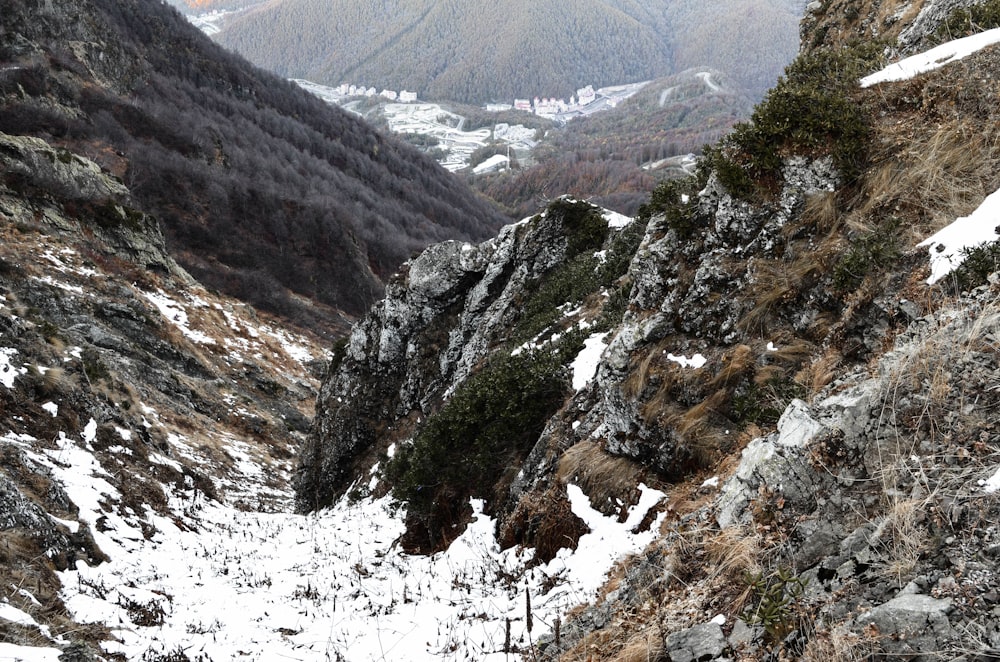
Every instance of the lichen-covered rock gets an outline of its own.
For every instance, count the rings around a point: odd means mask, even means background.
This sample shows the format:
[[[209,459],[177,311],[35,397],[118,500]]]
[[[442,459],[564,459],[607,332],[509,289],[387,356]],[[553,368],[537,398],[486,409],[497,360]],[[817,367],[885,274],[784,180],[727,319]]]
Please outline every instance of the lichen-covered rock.
[[[882,640],[885,653],[919,661],[937,659],[937,651],[946,650],[953,643],[954,635],[948,616],[953,607],[951,599],[946,598],[940,599],[920,594],[902,594],[858,616],[855,621],[858,628],[874,628]]]

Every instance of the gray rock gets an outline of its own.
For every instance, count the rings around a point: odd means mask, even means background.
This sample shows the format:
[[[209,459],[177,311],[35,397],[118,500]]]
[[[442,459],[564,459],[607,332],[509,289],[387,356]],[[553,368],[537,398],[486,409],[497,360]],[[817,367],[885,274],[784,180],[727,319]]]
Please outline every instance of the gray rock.
[[[518,316],[527,285],[563,261],[568,243],[561,217],[547,214],[503,228],[497,237],[477,246],[454,241],[432,246],[404,266],[386,288],[385,297],[353,328],[343,363],[321,388],[314,432],[304,451],[296,484],[300,509],[326,503],[349,483],[353,462],[376,447],[407,439],[425,417],[488,356]],[[399,424],[386,426],[388,420]]]
[[[735,649],[749,644],[762,634],[762,628],[749,626],[741,619],[737,619],[727,640],[731,648]]]
[[[933,651],[945,650],[954,634],[947,615],[952,609],[951,599],[937,599],[927,595],[907,593],[899,595],[891,600],[857,617],[856,625],[861,628],[873,626],[878,632],[886,653],[898,655],[908,655],[933,657]]]
[[[34,186],[61,201],[81,201],[92,203],[97,218],[81,215],[82,221],[71,219],[51,208],[37,210],[24,207],[24,201],[5,198],[5,213],[15,218],[32,219],[37,211],[49,225],[62,232],[77,233],[81,222],[86,222],[88,229],[100,242],[100,247],[116,256],[148,269],[177,277],[187,285],[194,281],[169,255],[160,227],[154,218],[130,208],[131,193],[120,181],[105,172],[93,161],[65,150],[57,150],[41,139],[27,136],[13,136],[0,133],[0,169],[22,176]]]
[[[668,635],[666,639],[666,649],[671,662],[705,662],[721,657],[727,646],[727,642],[719,625],[715,623],[705,623]]]

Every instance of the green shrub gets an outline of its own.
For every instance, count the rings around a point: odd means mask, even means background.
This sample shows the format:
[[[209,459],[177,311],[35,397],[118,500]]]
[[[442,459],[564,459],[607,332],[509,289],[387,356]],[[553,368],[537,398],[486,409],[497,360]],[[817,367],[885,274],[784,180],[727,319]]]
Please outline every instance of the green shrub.
[[[780,186],[782,158],[790,154],[802,154],[813,157],[831,155],[838,170],[848,179],[858,176],[866,157],[869,128],[863,109],[851,98],[859,77],[868,71],[881,51],[881,44],[877,43],[850,46],[836,51],[823,50],[801,55],[788,66],[776,85],[755,109],[749,122],[737,124],[720,146],[707,152],[706,159],[728,191],[735,196],[746,199],[777,190]]]
[[[797,625],[795,607],[797,600],[801,596],[808,581],[795,574],[789,569],[781,568],[765,577],[764,573],[748,574],[745,579],[751,591],[755,604],[748,605],[740,617],[749,625],[762,625],[772,643],[781,642]]]
[[[393,497],[406,506],[409,516],[417,518],[433,537],[436,530],[451,525],[446,513],[470,497],[489,498],[497,482],[507,469],[521,461],[536,441],[546,422],[563,402],[568,385],[567,377],[558,357],[549,352],[525,352],[515,356],[498,354],[480,371],[463,383],[440,411],[430,417],[412,444],[399,449],[385,467],[383,477],[391,485]]]
[[[580,301],[587,295],[598,290],[601,282],[598,271],[600,266],[599,260],[591,254],[581,254],[570,260],[561,264],[536,281],[527,285],[528,297],[522,305],[522,313],[511,335],[511,340],[516,344],[527,342],[553,325],[564,316],[560,307],[567,303],[572,304]]]
[[[775,377],[762,384],[751,383],[746,387],[738,390],[732,397],[731,408],[737,422],[746,424],[753,423],[767,427],[775,426],[781,415],[794,398],[804,398],[807,394],[805,388],[788,377]]]
[[[347,349],[349,342],[349,336],[345,336],[335,340],[332,345],[330,360],[327,369],[327,374],[332,375],[338,371],[343,361],[347,354]]]
[[[560,220],[566,232],[568,241],[567,252],[567,259],[572,258],[586,251],[596,251],[601,249],[609,234],[608,224],[600,209],[586,202],[573,200],[566,198],[560,198],[550,203],[547,209],[547,214]]]
[[[111,373],[108,367],[102,360],[98,351],[92,348],[85,348],[81,356],[82,368],[87,381],[92,385],[104,381],[111,382]]]
[[[669,227],[677,232],[678,236],[683,239],[691,237],[699,223],[696,200],[698,191],[704,187],[705,181],[698,177],[693,176],[688,178],[668,180],[661,183],[654,189],[648,202],[639,209],[637,218],[647,220],[656,214],[663,214]],[[706,146],[706,150],[714,149]]]
[[[635,221],[615,234],[601,260],[593,254],[603,247],[609,232],[607,221],[599,210],[588,203],[559,200],[549,206],[550,214],[555,208],[567,232],[569,243],[566,260],[538,279],[526,285],[527,297],[521,306],[522,313],[511,335],[511,339],[516,345],[530,340],[556,323],[563,315],[559,308],[565,304],[578,304],[588,295],[612,285],[627,272],[631,260],[643,238],[646,225],[645,221]]]
[[[899,258],[901,254],[897,230],[899,226],[899,219],[890,219],[865,236],[853,238],[847,252],[841,256],[833,271],[833,287],[840,292],[849,292],[857,288],[868,274],[888,270]]]
[[[143,231],[143,215],[140,211],[120,205],[108,199],[100,203],[85,203],[79,215],[88,218],[102,228],[108,230],[117,229],[123,227],[136,232]]]
[[[990,275],[1000,270],[1000,241],[994,241],[970,249],[962,250],[963,260],[961,264],[953,273],[953,281],[958,291],[967,291],[987,283]]]

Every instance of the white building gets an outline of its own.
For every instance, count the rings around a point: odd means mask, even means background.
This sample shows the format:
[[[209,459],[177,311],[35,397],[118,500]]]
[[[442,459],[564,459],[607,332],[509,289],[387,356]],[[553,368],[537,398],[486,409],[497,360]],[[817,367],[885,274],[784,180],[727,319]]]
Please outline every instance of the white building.
[[[530,100],[526,99],[514,99],[514,108],[518,110],[526,111],[530,112],[532,109],[532,104]]]
[[[583,106],[591,103],[596,100],[596,94],[592,85],[589,85],[576,91],[579,101],[579,105]]]
[[[413,103],[417,101],[417,92],[409,92],[405,90],[402,90],[399,95],[399,100],[404,103]]]
[[[535,109],[535,114],[552,116],[565,111],[567,107],[565,101],[561,99],[547,98],[540,100],[536,98],[534,111]]]
[[[391,101],[395,101],[398,96],[395,91],[386,89],[380,92],[380,96],[387,99]]]

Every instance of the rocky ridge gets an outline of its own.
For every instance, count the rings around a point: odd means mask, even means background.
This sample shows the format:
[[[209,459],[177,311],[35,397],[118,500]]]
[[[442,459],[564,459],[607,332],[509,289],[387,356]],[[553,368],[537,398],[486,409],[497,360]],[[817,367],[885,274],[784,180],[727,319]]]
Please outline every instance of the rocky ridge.
[[[585,255],[627,262],[604,281],[583,279],[586,269],[563,252],[574,232],[558,223],[561,203],[479,247],[459,244],[435,247],[405,267],[374,312],[359,323],[321,390],[316,425],[302,457],[297,488],[300,508],[333,503],[376,465],[384,481],[373,489],[425,510],[408,521],[408,538],[446,543],[465,515],[436,512],[414,496],[422,490],[442,490],[441,482],[400,487],[423,457],[446,445],[459,462],[477,462],[476,444],[441,441],[455,401],[465,397],[479,372],[530,347],[536,360],[556,360],[565,381],[559,404],[511,459],[511,469],[487,484],[449,485],[438,496],[486,498],[504,545],[527,545],[544,559],[585,532],[565,507],[567,486],[579,486],[606,515],[637,501],[641,481],[669,494],[657,509],[666,516],[657,541],[619,569],[593,605],[577,611],[537,646],[545,659],[856,659],[871,657],[995,659],[999,642],[993,563],[996,505],[992,482],[1000,457],[992,412],[997,360],[994,262],[985,256],[944,286],[927,286],[927,252],[916,244],[977,206],[1000,185],[990,141],[996,121],[995,48],[988,48],[947,68],[868,91],[851,82],[842,92],[861,113],[865,145],[845,161],[840,127],[819,116],[808,134],[779,132],[778,168],[758,171],[752,128],[723,143],[696,179],[660,187],[634,227],[641,240],[612,249],[613,233],[586,247]],[[879,67],[851,38],[882,39],[881,58],[927,49],[945,16],[960,4],[851,3],[810,5],[801,60],[754,115],[760,131],[798,94],[808,98],[829,57],[859,57],[865,74]],[[591,379],[575,380],[587,344],[607,345]],[[562,308],[539,326],[533,312],[540,299]],[[741,189],[733,165],[759,177]],[[556,286],[574,263],[576,288]]]

